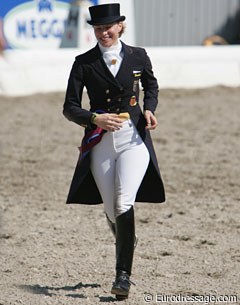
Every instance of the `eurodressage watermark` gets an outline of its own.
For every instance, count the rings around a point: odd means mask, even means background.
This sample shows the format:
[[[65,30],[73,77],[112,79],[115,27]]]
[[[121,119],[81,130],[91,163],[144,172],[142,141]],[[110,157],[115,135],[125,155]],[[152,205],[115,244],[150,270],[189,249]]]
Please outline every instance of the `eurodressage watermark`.
[[[238,301],[238,296],[236,295],[213,295],[209,294],[201,295],[184,295],[180,294],[172,295],[166,295],[159,293],[154,294],[150,293],[144,293],[143,300],[144,298],[145,303],[149,303],[158,304],[160,303],[165,304],[177,304],[181,303],[186,304],[196,303],[205,304],[229,304],[236,304]]]

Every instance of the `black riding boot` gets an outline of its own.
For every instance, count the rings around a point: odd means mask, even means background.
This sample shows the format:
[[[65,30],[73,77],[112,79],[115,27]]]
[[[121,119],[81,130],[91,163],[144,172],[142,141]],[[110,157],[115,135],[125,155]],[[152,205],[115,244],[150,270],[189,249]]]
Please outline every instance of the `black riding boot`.
[[[133,258],[134,250],[135,234],[134,211],[132,206],[131,209],[116,218],[116,278],[113,284],[112,288],[111,293],[115,294],[118,299],[124,299],[128,297],[130,286],[131,285],[130,278],[132,267]]]
[[[106,215],[107,223],[114,237],[116,238],[116,224],[111,221],[107,215],[108,214],[104,214]],[[139,236],[135,235],[134,244],[134,249],[136,248],[138,241],[138,237]]]

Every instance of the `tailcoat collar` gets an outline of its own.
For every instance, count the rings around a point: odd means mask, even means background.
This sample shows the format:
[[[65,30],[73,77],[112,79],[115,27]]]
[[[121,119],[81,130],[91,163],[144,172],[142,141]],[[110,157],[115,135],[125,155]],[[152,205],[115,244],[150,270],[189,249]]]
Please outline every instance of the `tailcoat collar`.
[[[133,50],[132,48],[121,41],[122,45],[122,49],[124,54],[122,62],[116,77],[115,78],[109,70],[102,57],[102,54],[98,44],[95,46],[93,50],[96,57],[96,59],[92,64],[93,67],[96,72],[97,73],[101,75],[102,77],[113,85],[118,87],[120,90],[123,89],[122,86],[118,80],[119,79],[120,79],[122,74],[124,74],[126,70],[131,63],[130,57],[133,55]]]

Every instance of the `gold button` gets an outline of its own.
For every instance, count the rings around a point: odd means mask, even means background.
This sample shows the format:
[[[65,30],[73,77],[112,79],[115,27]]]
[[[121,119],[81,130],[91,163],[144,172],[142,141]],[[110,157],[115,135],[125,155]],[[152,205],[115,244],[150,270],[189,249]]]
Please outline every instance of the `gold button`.
[[[121,102],[122,100],[121,96],[119,99],[118,97],[118,101]]]
[[[111,109],[109,108],[106,110],[110,112]]]
[[[119,112],[120,110],[120,108],[117,108],[116,111]]]
[[[107,93],[105,94],[109,94],[110,92],[110,90],[108,88],[105,92]]]
[[[108,97],[107,102],[111,102],[111,99],[109,98]]]

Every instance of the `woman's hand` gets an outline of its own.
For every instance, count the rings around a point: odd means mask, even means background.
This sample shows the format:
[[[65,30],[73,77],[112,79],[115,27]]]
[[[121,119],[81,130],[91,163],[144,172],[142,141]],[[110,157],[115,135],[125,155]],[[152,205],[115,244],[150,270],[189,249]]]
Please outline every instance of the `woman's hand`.
[[[117,114],[111,113],[105,113],[101,114],[98,114],[95,118],[93,122],[94,124],[103,129],[109,131],[114,131],[119,130],[122,126],[122,119],[119,118]]]
[[[144,112],[144,116],[146,120],[147,124],[146,129],[152,130],[156,128],[158,125],[157,119],[156,118],[153,113],[149,110],[145,110]]]

